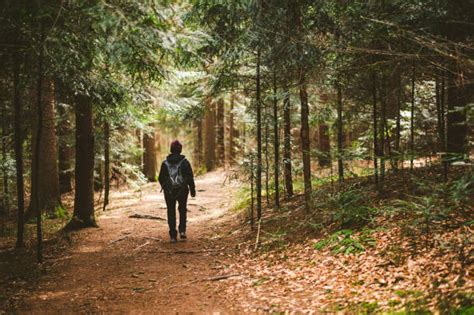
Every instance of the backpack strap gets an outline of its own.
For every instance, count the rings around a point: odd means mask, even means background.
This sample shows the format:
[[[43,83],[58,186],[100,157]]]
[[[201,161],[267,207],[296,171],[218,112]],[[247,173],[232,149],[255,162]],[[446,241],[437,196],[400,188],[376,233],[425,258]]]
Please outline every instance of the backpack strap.
[[[187,158],[184,158],[180,161],[179,161],[177,165],[178,167],[178,169],[181,165],[186,159]]]
[[[176,164],[178,165],[176,166],[180,167],[180,166],[184,161],[185,160],[187,159],[185,158],[184,158]],[[169,168],[171,166],[169,162],[167,161],[169,160],[165,160],[164,162],[167,167]]]

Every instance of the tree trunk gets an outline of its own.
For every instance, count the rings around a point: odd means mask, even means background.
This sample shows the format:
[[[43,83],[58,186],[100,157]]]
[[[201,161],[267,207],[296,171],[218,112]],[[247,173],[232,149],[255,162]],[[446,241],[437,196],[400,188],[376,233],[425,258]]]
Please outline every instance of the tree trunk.
[[[96,226],[94,206],[94,137],[93,118],[92,103],[90,97],[83,95],[78,95],[76,98],[75,110],[76,120],[76,139],[75,162],[75,187],[74,210],[72,219],[65,228],[67,230],[72,230],[87,227],[92,227]]]
[[[104,124],[104,194],[103,211],[105,211],[108,204],[109,204],[110,184],[110,125],[107,121]]]
[[[374,174],[374,178],[376,186],[378,187],[378,157],[379,153],[377,141],[378,141],[377,124],[377,93],[376,82],[377,78],[375,72],[372,75],[372,87],[373,109],[373,149]]]
[[[388,123],[388,118],[397,117],[398,113],[399,101],[398,102],[399,95],[398,95],[400,75],[400,65],[396,64],[393,70],[388,77],[387,83],[386,94],[386,110],[387,114],[384,120],[385,129],[384,130],[385,142],[385,146],[386,150],[392,170],[396,170],[398,166],[396,157],[394,155],[394,147],[392,147],[392,133],[390,127]]]
[[[234,107],[235,97],[234,93],[231,94],[230,103],[230,107],[228,115],[229,126],[227,150],[228,163],[231,165],[235,164],[235,133],[236,131],[234,119]]]
[[[400,158],[402,154],[400,146],[401,134],[401,116],[402,94],[402,88],[401,75],[399,72],[398,74],[397,98],[397,103],[396,124],[396,131],[395,148],[396,160],[395,165],[397,170],[398,169],[400,160]]]
[[[386,95],[384,95],[385,85],[381,84],[379,86],[379,91],[380,113],[381,114],[380,121],[380,137],[379,141],[380,141],[379,147],[380,153],[380,184],[381,182],[380,188],[383,189],[384,182],[385,176],[385,153],[386,149],[385,144],[385,140],[386,118]]]
[[[318,127],[319,132],[318,133],[319,140],[318,143],[318,149],[319,153],[318,158],[318,162],[320,167],[326,167],[331,165],[331,158],[330,154],[331,148],[330,141],[329,128],[327,124],[321,123]]]
[[[94,174],[95,172],[94,185],[94,189],[96,192],[100,192],[99,198],[99,200],[102,193],[104,180],[103,178],[104,174],[103,169],[103,165],[101,160],[99,160],[95,165],[96,168]]]
[[[146,178],[151,182],[155,182],[157,179],[157,155],[155,133],[156,131],[154,125],[150,125],[151,131],[143,133],[143,172]]]
[[[458,82],[457,74],[450,74],[448,78],[448,86],[447,91],[448,95],[447,128],[447,152],[452,156],[453,160],[458,160],[463,159],[462,155],[468,152],[467,147],[467,132],[466,111],[466,107],[468,103],[468,94],[467,88],[462,82]]]
[[[256,195],[257,203],[257,221],[261,220],[262,208],[262,130],[261,107],[260,72],[261,50],[259,47],[257,52],[256,75],[256,120],[257,142],[257,160],[256,189],[257,197]]]
[[[229,156],[228,158],[229,162],[231,165],[235,164],[236,160],[236,145],[237,147],[236,139],[238,139],[239,135],[238,130],[235,126],[234,110],[235,106],[235,95],[233,92],[231,95],[230,105],[229,118],[229,133],[228,152]]]
[[[337,137],[338,141],[337,145],[338,149],[338,176],[340,184],[344,181],[344,174],[343,155],[344,145],[343,122],[343,108],[342,89],[341,85],[337,83]]]
[[[392,169],[394,169],[396,168],[396,164],[393,158],[393,154],[391,144],[392,141],[391,140],[390,132],[386,116],[384,122],[385,129],[384,130],[384,132],[385,138],[384,136],[385,146]]]
[[[216,135],[215,120],[216,122],[215,115],[215,106],[209,98],[207,104],[208,105],[206,109],[204,120],[205,145],[204,148],[204,157],[206,169],[208,172],[214,170],[215,166],[216,154]]]
[[[300,131],[301,143],[303,167],[304,186],[305,204],[305,211],[309,212],[311,208],[312,204],[311,170],[310,149],[309,114],[309,108],[306,81],[306,71],[304,63],[299,65],[299,82],[300,110],[301,108],[300,117],[301,124]],[[294,24],[296,27],[296,37],[300,42],[296,45],[301,56],[304,56],[303,46],[302,46],[301,42],[303,38],[303,27],[301,19],[301,12],[300,1],[298,0],[293,4]]]
[[[14,100],[13,98],[14,109],[15,151],[16,173],[17,199],[18,214],[17,225],[17,233],[16,248],[20,248],[24,247],[24,180],[23,175],[24,171],[23,162],[23,149],[22,118],[22,105],[21,100],[20,77],[20,71],[21,69],[19,60],[15,60],[14,67]]]
[[[269,172],[270,168],[269,161],[269,131],[269,125],[267,107],[265,107],[265,118],[264,116],[265,124],[265,184],[266,196],[267,206],[268,208],[270,204],[269,193],[269,176],[270,176]]]
[[[294,193],[293,190],[292,167],[292,159],[291,136],[291,114],[290,93],[287,87],[285,90],[284,107],[284,162],[284,172],[286,195],[287,199],[292,197]]]
[[[469,148],[467,112],[468,104],[472,104],[474,100],[474,91],[473,74],[472,69],[462,65],[461,61],[449,58],[445,66],[448,70],[447,79],[447,126],[446,130],[447,136],[447,152],[450,156],[450,161],[458,160],[469,159]],[[471,46],[463,44],[472,40],[472,35],[474,31],[474,25],[471,23],[458,23],[458,17],[460,21],[470,19],[472,22],[472,14],[474,7],[473,1],[451,0],[446,3],[447,15],[450,20],[444,29],[448,40],[455,45],[453,55],[457,58],[462,55],[471,56]]]
[[[141,170],[143,170],[144,162],[143,160],[144,156],[143,151],[143,139],[142,135],[143,133],[141,129],[136,129],[135,132],[137,143],[136,141],[137,148],[143,153],[139,155],[137,161]]]
[[[415,100],[415,66],[413,66],[412,72],[411,93],[411,101],[410,122],[410,169],[413,170],[414,166],[414,122]]]
[[[7,151],[8,136],[9,138],[8,131],[8,119],[6,113],[7,113],[6,102],[4,102],[2,109],[2,139],[1,143],[2,147],[2,155],[3,161],[7,161],[8,157]],[[6,214],[10,213],[9,212],[10,204],[9,178],[9,172],[8,168],[4,165],[2,174],[3,180],[3,204]]]
[[[273,72],[273,123],[274,157],[274,178],[275,200],[275,207],[278,208],[280,207],[279,187],[280,157],[280,145],[279,134],[278,111],[277,86],[275,69]]]
[[[203,142],[203,131],[202,120],[203,119],[199,118],[194,120],[194,125],[196,133],[194,152],[194,168],[196,169],[200,169],[202,165]]]
[[[44,72],[43,68],[44,58],[44,47],[41,46],[38,62],[38,75],[36,89],[36,103],[37,121],[33,139],[32,166],[35,171],[32,175],[32,187],[40,187],[40,176],[39,172],[41,167],[40,158],[42,143],[44,124],[43,116],[44,112],[43,106],[46,105],[43,99],[43,94]],[[38,263],[41,263],[43,259],[43,243],[42,220],[42,212],[39,189],[32,190],[31,198],[34,206],[33,208],[36,215],[37,252],[37,259]],[[42,42],[44,42],[44,35],[43,27],[41,27],[42,38]]]
[[[63,105],[59,105],[58,108],[59,119],[58,130],[58,157],[59,179],[59,188],[61,194],[71,192],[72,190],[72,180],[73,174],[71,157],[72,157],[71,139],[72,134],[70,117],[69,118],[69,113]]]
[[[312,191],[311,182],[311,173],[310,150],[310,145],[309,122],[309,112],[308,99],[305,80],[303,72],[300,84],[301,115],[301,142],[302,148],[303,170],[304,180],[305,202],[305,208],[308,213],[311,208]]]
[[[31,197],[30,206],[30,210],[37,209],[44,210],[53,215],[56,208],[60,203],[59,176],[57,156],[58,157],[57,147],[56,120],[55,110],[54,85],[52,80],[46,78],[41,80],[42,86],[37,88],[42,90],[37,92],[41,97],[41,109],[37,107],[37,111],[41,110],[42,114],[42,120],[39,124],[39,114],[34,121],[33,125],[32,148],[33,152],[38,151],[38,155],[32,154],[32,167],[31,171],[32,177],[31,196],[39,195],[36,205],[36,198]],[[41,139],[41,144],[38,150],[36,146],[39,141],[36,139],[39,137],[38,132],[40,128],[42,130]],[[38,176],[38,182],[32,179]],[[35,160],[38,159],[38,164]]]
[[[250,182],[251,202],[250,212],[249,216],[251,228],[252,230],[254,227],[254,206],[255,208],[254,202],[255,204],[254,197],[254,158],[253,154],[251,154],[250,159],[250,179],[249,177]]]
[[[442,80],[438,77],[436,77],[435,82],[436,108],[437,106],[437,118],[438,140],[438,152],[445,152],[446,148],[446,141],[445,124],[445,112],[443,96],[444,96],[444,79]]]
[[[225,165],[225,138],[224,115],[224,100],[225,99],[221,98],[217,101],[217,112],[216,114],[217,122],[216,126],[217,130],[217,166],[221,166]]]

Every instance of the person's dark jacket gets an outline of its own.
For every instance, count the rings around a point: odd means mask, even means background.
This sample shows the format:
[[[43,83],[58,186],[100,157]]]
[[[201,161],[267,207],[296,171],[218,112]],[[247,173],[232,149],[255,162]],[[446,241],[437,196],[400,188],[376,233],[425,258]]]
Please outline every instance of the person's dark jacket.
[[[182,175],[186,183],[186,189],[182,192],[187,194],[189,188],[189,191],[193,197],[196,195],[193,171],[191,165],[187,159],[181,163],[181,169]],[[168,168],[163,160],[160,171],[158,179],[162,188],[165,192],[169,192],[171,188],[167,186],[170,184],[169,180],[169,175]],[[168,155],[166,159],[170,164],[176,164],[185,159],[184,155],[172,153],[172,154]]]

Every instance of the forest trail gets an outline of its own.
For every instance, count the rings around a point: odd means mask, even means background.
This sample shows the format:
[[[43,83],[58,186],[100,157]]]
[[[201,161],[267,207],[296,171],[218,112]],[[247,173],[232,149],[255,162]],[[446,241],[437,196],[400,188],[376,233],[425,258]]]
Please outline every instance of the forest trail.
[[[118,312],[122,313],[139,312],[203,312],[210,313],[231,310],[226,306],[231,304],[227,300],[221,287],[226,280],[216,281],[214,277],[231,274],[223,270],[229,253],[233,250],[232,244],[222,244],[219,240],[221,232],[227,230],[223,227],[230,223],[228,212],[236,186],[226,181],[226,172],[210,172],[196,180],[197,198],[188,200],[188,240],[173,244],[169,242],[167,222],[163,220],[128,218],[132,214],[150,215],[166,219],[166,210],[163,196],[157,183],[147,184],[140,192],[129,190],[120,192],[116,190],[111,197],[112,202],[107,212],[99,216],[100,229],[88,229],[72,235],[73,242],[72,249],[64,256],[57,258],[53,268],[40,282],[37,289],[18,308],[19,313],[61,313]]]

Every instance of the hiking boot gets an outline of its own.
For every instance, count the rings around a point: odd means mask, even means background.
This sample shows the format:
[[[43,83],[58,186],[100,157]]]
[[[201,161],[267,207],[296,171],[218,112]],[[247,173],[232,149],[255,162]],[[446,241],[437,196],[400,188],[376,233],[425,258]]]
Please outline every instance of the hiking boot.
[[[170,242],[171,243],[176,243],[177,242],[177,238],[175,237],[171,237]]]
[[[182,240],[187,239],[186,233],[185,232],[181,232],[179,233],[180,235],[180,239],[184,239]]]

